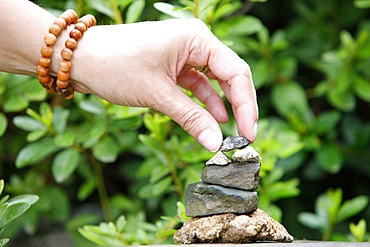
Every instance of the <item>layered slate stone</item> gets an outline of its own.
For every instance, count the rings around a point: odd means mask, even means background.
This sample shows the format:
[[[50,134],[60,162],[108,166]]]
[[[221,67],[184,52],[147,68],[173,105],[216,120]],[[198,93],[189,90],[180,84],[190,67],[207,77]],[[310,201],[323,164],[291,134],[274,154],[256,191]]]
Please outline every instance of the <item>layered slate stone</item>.
[[[253,192],[230,188],[198,182],[189,185],[186,191],[185,205],[186,209],[186,215],[192,217],[205,216],[219,214],[227,212],[239,214],[249,213],[257,209],[258,205],[258,196],[256,192]]]
[[[201,178],[203,182],[210,184],[214,184],[223,186],[228,187],[240,189],[248,191],[253,191],[257,189],[259,185],[260,179],[260,163],[256,163],[238,164],[233,163],[226,165],[222,166],[216,165],[207,165],[203,170]]]
[[[223,142],[220,150],[224,152],[227,152],[236,149],[240,149],[245,147],[249,145],[250,141],[247,139],[243,137],[237,136],[229,136],[225,138]]]

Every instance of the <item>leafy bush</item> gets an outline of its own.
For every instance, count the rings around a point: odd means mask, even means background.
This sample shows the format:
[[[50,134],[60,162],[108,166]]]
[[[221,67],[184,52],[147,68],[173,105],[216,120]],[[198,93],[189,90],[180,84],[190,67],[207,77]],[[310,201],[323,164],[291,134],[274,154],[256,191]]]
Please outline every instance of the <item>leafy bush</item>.
[[[370,35],[369,14],[363,9],[369,1],[343,1],[340,5],[333,1],[275,1],[185,0],[161,2],[146,0],[125,0],[115,1],[76,0],[60,1],[38,0],[39,4],[56,14],[67,8],[75,8],[79,14],[93,13],[101,24],[134,22],[143,20],[196,17],[202,19],[220,40],[230,47],[249,63],[252,69],[260,108],[259,135],[253,146],[262,155],[261,179],[259,207],[283,224],[297,238],[333,240],[369,241],[365,220],[370,218],[368,182],[370,178],[370,131],[369,116],[370,88]],[[100,245],[126,245],[171,243],[171,235],[185,219],[183,206],[185,189],[188,184],[199,180],[204,164],[213,154],[208,152],[168,117],[148,109],[117,106],[91,95],[77,94],[72,101],[63,101],[57,96],[48,96],[34,78],[0,73],[0,135],[1,140],[0,177],[5,178],[7,191],[12,195],[35,194],[41,199],[19,218],[8,225],[4,232],[6,236],[16,236],[22,229],[29,235],[36,234],[42,223],[50,226],[62,223],[77,245],[89,246],[88,240]],[[225,136],[238,134],[232,116],[229,122],[221,126]],[[92,212],[80,213],[79,208],[92,205]],[[221,89],[212,81],[221,95]]]

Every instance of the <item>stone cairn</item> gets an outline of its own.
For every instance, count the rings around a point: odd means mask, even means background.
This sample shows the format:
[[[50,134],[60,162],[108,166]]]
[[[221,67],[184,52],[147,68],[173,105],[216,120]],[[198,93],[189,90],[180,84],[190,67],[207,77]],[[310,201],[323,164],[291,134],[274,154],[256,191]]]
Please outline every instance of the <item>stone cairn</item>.
[[[292,242],[293,238],[282,225],[271,218],[263,211],[258,208],[258,196],[256,190],[259,185],[260,178],[259,174],[261,157],[249,144],[249,142],[246,138],[234,136],[229,136],[224,141],[220,151],[216,155],[206,162],[206,166],[202,173],[201,182],[190,184],[187,189],[185,203],[186,215],[193,218],[185,222],[183,226],[174,234],[174,241],[186,244],[193,243],[239,243],[263,241]],[[235,149],[239,149],[233,155],[231,161],[225,153]]]

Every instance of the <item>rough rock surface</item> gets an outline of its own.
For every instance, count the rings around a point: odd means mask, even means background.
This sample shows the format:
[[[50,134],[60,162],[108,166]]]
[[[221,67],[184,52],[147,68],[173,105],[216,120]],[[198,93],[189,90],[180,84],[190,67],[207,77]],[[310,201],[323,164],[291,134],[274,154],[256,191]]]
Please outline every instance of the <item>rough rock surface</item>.
[[[223,166],[228,164],[232,162],[223,152],[219,151],[210,159],[206,162],[206,165],[216,165]]]
[[[257,192],[253,192],[230,188],[228,188],[216,185],[212,185],[201,182],[191,184],[187,187],[186,194],[185,202],[186,214],[191,217],[206,216],[215,214],[219,214],[228,212],[241,214],[248,213],[257,209],[258,205],[258,197]]]
[[[206,183],[219,185],[227,187],[236,188],[249,191],[253,191],[257,189],[259,185],[260,177],[260,163],[236,164],[232,163],[224,166],[214,165],[209,165],[204,168],[201,177],[202,181]]]
[[[227,152],[236,149],[240,149],[245,147],[249,145],[250,141],[247,139],[243,137],[237,136],[227,136],[224,140],[223,142],[220,150],[224,152]]]
[[[260,153],[257,153],[253,147],[249,146],[239,150],[238,150],[234,153],[232,157],[235,163],[240,163],[244,164],[247,163],[257,163],[261,161],[262,159],[259,154]]]
[[[183,226],[174,235],[174,241],[184,243],[182,244],[199,243],[241,243],[261,241],[292,242],[293,238],[281,224],[277,222],[260,209],[257,209],[251,213],[244,215],[238,215],[231,213],[203,217],[193,218],[185,222]]]

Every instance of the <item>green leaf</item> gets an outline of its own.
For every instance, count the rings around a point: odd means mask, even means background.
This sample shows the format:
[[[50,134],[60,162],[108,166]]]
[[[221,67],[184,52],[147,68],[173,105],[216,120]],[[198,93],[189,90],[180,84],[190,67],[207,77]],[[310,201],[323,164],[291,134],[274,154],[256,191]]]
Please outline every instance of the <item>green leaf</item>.
[[[48,133],[47,130],[48,129],[38,129],[33,131],[27,135],[27,141],[29,142],[33,142],[38,140],[44,136]]]
[[[114,13],[109,3],[109,2],[101,0],[95,0],[93,1],[89,1],[89,3],[90,7],[99,12],[113,19],[114,19]]]
[[[106,163],[110,163],[114,162],[117,158],[119,151],[117,145],[113,139],[114,138],[108,137],[110,136],[105,136],[103,139],[94,146],[93,145],[92,151],[95,158],[100,161]]]
[[[0,239],[0,247],[2,247],[6,245],[9,241],[9,239],[7,238],[3,239]]]
[[[122,233],[127,223],[127,221],[125,217],[126,216],[121,215],[117,220],[116,223],[117,231],[118,233]]]
[[[328,99],[330,103],[331,104],[338,109],[344,111],[349,112],[354,110],[356,105],[356,100],[353,93],[349,90],[343,90],[343,91],[336,89],[332,89],[328,91]]]
[[[53,108],[53,115],[52,124],[57,132],[60,133],[64,133],[66,129],[68,120],[70,114],[70,110],[62,108],[63,107],[58,106]]]
[[[339,223],[357,214],[365,208],[368,204],[369,199],[368,198],[367,196],[359,196],[352,199],[345,201],[343,205],[341,207],[338,213],[337,218],[337,223]]]
[[[74,144],[75,140],[75,135],[71,133],[61,133],[54,137],[54,144],[59,147],[63,148],[72,146]]]
[[[0,181],[0,196],[2,194],[4,187],[4,181],[2,178]]]
[[[272,90],[272,102],[275,108],[279,114],[283,116],[288,117],[292,115],[298,115],[301,119],[305,119],[308,112],[308,108],[307,97],[303,88],[301,85],[295,82],[288,82],[290,83],[279,84],[275,85]]]
[[[22,168],[28,165],[33,165],[43,160],[43,159],[59,150],[61,148],[54,145],[54,144],[52,139],[45,139],[37,142],[31,143],[22,148],[18,154],[15,163],[17,168]]]
[[[315,152],[315,157],[320,167],[326,171],[331,173],[334,174],[340,171],[341,168],[343,164],[343,154],[335,144],[330,142],[326,142],[322,144],[322,146]]]
[[[354,6],[358,8],[370,8],[370,0],[355,0],[354,2]]]
[[[67,149],[57,154],[52,164],[52,173],[55,179],[58,183],[62,183],[63,182],[71,176],[78,166],[80,155],[78,151],[74,149]]]
[[[335,110],[331,111],[325,112],[318,117],[313,127],[313,131],[317,134],[323,134],[328,132],[331,130],[333,130],[338,123],[340,119],[341,115],[338,111],[333,111]]]
[[[7,120],[6,116],[2,113],[0,111],[0,137],[3,136],[7,128]]]
[[[138,21],[144,9],[145,5],[145,0],[136,0],[132,2],[128,8],[126,16],[126,23],[132,23]]]
[[[78,190],[77,194],[77,198],[79,201],[83,201],[85,200],[95,191],[96,187],[96,183],[93,181],[87,181],[81,185]]]
[[[13,119],[13,124],[19,128],[23,130],[30,131],[38,130],[42,129],[46,129],[46,126],[42,123],[28,116],[15,116]]]
[[[355,242],[363,242],[367,240],[365,240],[366,230],[366,221],[363,219],[361,219],[358,223],[357,225],[353,223],[350,223],[349,228],[352,235],[355,236]]]
[[[90,99],[86,99],[86,100],[81,101],[79,105],[81,109],[82,109],[90,113],[95,114],[104,114],[105,110],[104,105],[100,102],[94,101]]]
[[[358,76],[354,82],[353,85],[357,96],[365,101],[370,102],[370,84],[368,80],[362,77]]]
[[[167,177],[159,181],[153,185],[153,195],[156,196],[161,194],[167,190],[171,185],[172,181],[171,177]]]
[[[45,123],[46,126],[50,126],[52,122],[53,117],[53,113],[51,107],[48,103],[44,102],[42,102],[40,106],[40,115],[42,119],[43,123]]]
[[[10,92],[7,96],[7,98],[3,105],[3,108],[4,112],[17,112],[25,109],[28,107],[29,103],[25,98],[17,94],[10,94]]]
[[[156,233],[156,237],[159,239],[163,239],[173,235],[176,231],[175,229],[166,229],[164,230],[159,231]]]
[[[157,2],[152,5],[157,9],[157,10],[172,17],[179,18],[194,18],[194,13],[191,11],[187,9],[178,9],[174,6],[172,4],[161,2]]]
[[[0,229],[2,228],[11,221],[23,214],[23,213],[29,209],[31,205],[27,203],[15,203],[17,204],[9,205],[8,206],[1,216],[0,219]]]
[[[324,224],[325,225],[323,222],[325,219],[322,218],[318,215],[311,213],[307,212],[303,212],[298,215],[298,221],[302,224],[310,228],[319,230],[323,229]]]
[[[9,205],[13,205],[21,203],[26,203],[30,205],[32,205],[38,201],[39,199],[40,198],[36,195],[28,194],[24,194],[22,195],[21,195],[14,197],[9,200],[8,200],[7,204]]]

